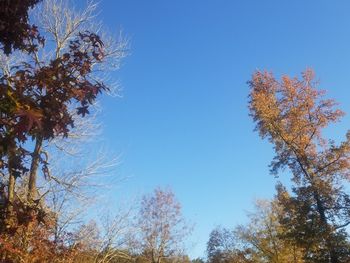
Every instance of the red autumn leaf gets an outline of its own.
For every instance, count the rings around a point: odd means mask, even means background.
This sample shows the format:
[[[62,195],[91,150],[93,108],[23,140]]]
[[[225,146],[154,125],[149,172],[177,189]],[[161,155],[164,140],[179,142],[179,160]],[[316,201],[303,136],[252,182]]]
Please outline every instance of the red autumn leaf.
[[[40,110],[32,109],[26,110],[22,109],[18,109],[17,112],[16,116],[21,118],[21,120],[18,127],[21,127],[20,130],[25,129],[22,131],[30,131],[34,125],[40,129],[41,129],[41,120],[43,116],[41,111]]]

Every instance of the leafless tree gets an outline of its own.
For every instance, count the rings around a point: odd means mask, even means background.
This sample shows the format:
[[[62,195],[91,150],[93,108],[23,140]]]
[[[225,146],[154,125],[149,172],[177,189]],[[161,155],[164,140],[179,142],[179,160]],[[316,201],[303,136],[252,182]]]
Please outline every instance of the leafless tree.
[[[135,207],[132,205],[128,205],[128,207],[124,207],[120,205],[116,212],[112,216],[110,212],[103,213],[101,220],[103,232],[100,243],[99,252],[95,258],[95,263],[104,263],[113,262],[117,259],[120,261],[131,261],[133,258],[131,252],[134,245],[134,236],[136,232],[133,221],[134,217],[134,211]]]
[[[88,257],[84,258],[84,262],[98,263],[121,262],[129,263],[134,261],[132,250],[135,231],[134,224],[132,221],[134,218],[134,211],[135,206],[130,205],[130,201],[127,206],[119,204],[118,208],[112,215],[111,211],[104,211],[98,223],[95,221],[91,221],[87,224],[81,225],[74,235],[73,244],[79,244],[85,252],[90,252]]]
[[[142,251],[146,258],[153,263],[161,263],[167,258],[169,258],[178,254],[182,254],[184,238],[188,236],[191,233],[192,227],[187,223],[182,215],[180,203],[176,199],[174,193],[170,190],[163,190],[157,187],[151,195],[146,195],[142,198],[138,222],[140,229],[140,243]]]

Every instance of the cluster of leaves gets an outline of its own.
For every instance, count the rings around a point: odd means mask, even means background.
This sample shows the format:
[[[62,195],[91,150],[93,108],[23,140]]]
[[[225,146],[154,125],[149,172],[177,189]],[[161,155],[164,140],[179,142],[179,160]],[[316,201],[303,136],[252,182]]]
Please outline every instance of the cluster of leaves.
[[[7,222],[1,225],[0,234],[0,258],[1,262],[73,262],[74,257],[80,252],[80,246],[67,246],[66,240],[52,240],[52,233],[55,221],[55,214],[45,214],[44,210],[35,209],[18,200],[13,205],[14,210],[11,217],[7,216],[6,221],[10,220],[13,222]]]
[[[69,104],[78,103],[77,114],[84,116],[89,113],[88,108],[95,100],[98,94],[107,89],[103,84],[89,79],[89,75],[93,63],[101,61],[103,57],[103,44],[97,35],[89,32],[83,32],[78,35],[76,39],[71,41],[68,51],[61,56],[51,61],[49,65],[45,65],[38,69],[26,63],[13,69],[15,73],[10,76],[5,75],[0,77],[0,112],[1,116],[0,125],[0,157],[1,169],[11,168],[17,176],[29,171],[25,164],[25,157],[29,153],[21,146],[30,138],[39,138],[43,140],[48,140],[58,136],[68,136],[69,128],[74,126],[72,114],[69,110]],[[10,151],[14,152],[13,156],[9,158]]]
[[[9,54],[15,49],[19,49],[23,50],[32,51],[36,48],[31,42],[34,36],[36,39],[38,36],[38,31],[37,27],[28,23],[28,10],[42,0],[0,0],[0,42],[5,53],[5,54]]]
[[[291,196],[283,185],[278,185],[277,190],[277,201],[282,209],[282,212],[278,215],[278,219],[283,228],[283,232],[281,232],[279,237],[287,242],[303,249],[303,257],[306,262],[329,262],[330,253],[328,240],[330,240],[332,249],[336,255],[338,262],[347,262],[349,259],[350,243],[348,238],[348,234],[344,228],[339,228],[334,227],[334,232],[329,231],[321,220],[316,207],[312,202],[311,191],[307,188],[292,188],[295,196]]]

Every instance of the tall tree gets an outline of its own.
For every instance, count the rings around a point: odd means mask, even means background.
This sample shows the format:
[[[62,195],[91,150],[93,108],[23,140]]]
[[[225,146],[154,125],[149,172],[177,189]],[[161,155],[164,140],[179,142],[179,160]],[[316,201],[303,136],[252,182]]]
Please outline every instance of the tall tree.
[[[331,123],[337,122],[345,114],[340,110],[335,108],[336,104],[334,100],[324,98],[325,92],[317,89],[317,84],[314,80],[314,74],[312,70],[306,70],[300,79],[283,76],[280,82],[270,73],[258,71],[254,73],[249,85],[251,89],[249,106],[251,115],[262,138],[267,138],[273,144],[276,155],[271,164],[271,172],[277,175],[280,169],[288,168],[292,172],[293,189],[294,197],[289,197],[285,194],[282,204],[293,203],[295,209],[289,209],[290,218],[297,220],[297,224],[303,228],[304,233],[295,228],[290,231],[297,230],[292,234],[297,242],[316,243],[317,249],[306,255],[309,261],[320,262],[348,262],[350,255],[345,227],[350,224],[350,198],[343,185],[349,180],[350,170],[350,132],[348,132],[344,141],[337,145],[334,141],[325,139],[320,132]]]
[[[1,214],[0,235],[0,258],[12,262],[8,256],[15,253],[25,261],[29,262],[26,257],[29,252],[28,247],[31,247],[31,254],[42,253],[45,249],[39,250],[40,242],[50,244],[49,233],[44,231],[46,227],[50,228],[56,220],[56,216],[43,202],[46,193],[40,193],[38,189],[38,179],[41,174],[43,180],[50,180],[54,178],[50,172],[48,154],[43,149],[45,145],[60,138],[68,138],[79,118],[84,118],[91,110],[99,94],[110,91],[108,86],[102,81],[97,70],[105,69],[107,64],[119,61],[125,55],[124,44],[112,46],[110,41],[103,42],[97,32],[99,28],[87,28],[86,25],[90,24],[95,5],[89,5],[88,9],[78,14],[64,1],[46,0],[41,6],[42,10],[40,24],[45,39],[50,40],[50,45],[46,45],[35,29],[25,41],[30,44],[29,48],[24,48],[21,53],[16,52],[15,56],[1,56],[0,69],[0,175]],[[34,245],[35,238],[45,232],[46,241],[43,237]],[[37,228],[39,235],[33,234]],[[75,188],[78,181],[73,181]]]
[[[174,193],[170,190],[163,190],[157,187],[151,195],[145,195],[142,199],[139,215],[139,224],[141,233],[140,240],[143,253],[150,262],[155,263],[167,262],[166,259],[181,254],[183,239],[190,233],[191,229],[182,216],[180,203],[176,199]]]
[[[90,113],[82,118],[78,115],[74,103],[68,108],[73,118],[74,127],[70,127],[68,137],[59,136],[49,141],[43,142],[42,153],[50,164],[47,171],[48,176],[44,177],[40,176],[40,170],[38,170],[37,188],[41,189],[41,193],[46,193],[45,198],[46,203],[57,215],[56,236],[64,232],[81,219],[82,215],[95,203],[100,196],[95,193],[103,186],[102,181],[110,181],[115,179],[104,177],[117,167],[117,159],[105,154],[101,149],[96,149],[96,153],[93,157],[88,149],[93,141],[99,138],[100,132],[100,126],[97,119],[100,109],[97,103],[90,106]],[[126,56],[127,41],[120,35],[114,36],[106,30],[96,16],[98,5],[94,2],[89,0],[83,9],[76,9],[73,2],[68,0],[45,0],[30,13],[36,24],[42,29],[41,34],[52,44],[42,48],[34,54],[41,61],[48,63],[52,59],[63,54],[69,48],[69,44],[76,34],[87,31],[98,32],[103,40],[104,61],[94,64],[89,76],[108,87],[108,94],[118,92],[118,85],[111,82],[112,78],[109,73],[119,68],[122,58]]]

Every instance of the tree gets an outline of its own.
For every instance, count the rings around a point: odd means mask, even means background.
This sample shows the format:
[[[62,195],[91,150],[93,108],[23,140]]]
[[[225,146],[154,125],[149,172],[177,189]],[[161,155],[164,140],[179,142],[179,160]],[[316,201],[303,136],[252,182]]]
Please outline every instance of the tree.
[[[53,180],[59,183],[73,182],[68,180],[63,182],[56,179],[63,179],[51,173],[48,156],[45,146],[58,139],[66,138],[71,135],[77,120],[89,114],[99,94],[109,91],[109,87],[101,81],[101,75],[98,71],[124,56],[124,42],[113,47],[109,41],[103,42],[95,29],[85,27],[90,24],[95,5],[88,7],[87,11],[77,15],[70,8],[61,9],[63,2],[47,0],[41,6],[44,10],[45,17],[38,20],[46,40],[52,40],[51,44],[46,47],[36,31],[29,36],[30,49],[25,48],[22,53],[9,57],[1,56],[0,95],[0,171],[1,175],[0,182],[1,205],[0,256],[4,260],[10,260],[9,255],[15,253],[24,260],[19,250],[25,254],[29,252],[28,247],[32,248],[31,254],[42,253],[44,249],[39,250],[39,246],[33,245],[37,237],[43,237],[37,241],[50,245],[52,227],[56,224],[57,214],[45,205],[45,198],[48,192],[40,193],[38,186],[39,175],[42,180]],[[69,186],[71,190],[78,185],[75,179],[73,187]],[[39,236],[33,233],[41,231]],[[7,1],[13,3],[18,1]],[[52,12],[48,11],[50,7]]]
[[[280,216],[284,212],[277,200],[270,201],[264,200],[258,200],[256,203],[256,210],[252,213],[249,214],[250,222],[246,225],[241,225],[235,228],[235,233],[236,239],[242,255],[243,255],[252,262],[261,263],[265,262],[268,263],[301,263],[306,262],[303,260],[304,250],[296,245],[295,243],[289,242],[282,237],[286,230],[284,226],[279,221]]]
[[[221,227],[216,227],[210,234],[209,240],[207,244],[207,251],[208,263],[297,263],[304,263],[303,258],[303,249],[281,238],[282,235],[285,231],[284,227],[279,221],[279,215],[283,212],[277,200],[269,201],[258,200],[256,203],[256,210],[249,214],[249,222],[245,225],[239,225],[233,230],[228,229]]]
[[[234,262],[234,256],[236,248],[235,237],[233,232],[228,229],[219,226],[214,229],[210,233],[208,242],[207,243],[207,255],[209,263],[225,263]]]
[[[279,216],[279,222],[283,225],[284,231],[279,237],[291,245],[303,248],[305,262],[330,262],[329,252],[325,239],[324,229],[320,225],[322,226],[316,209],[312,202],[313,201],[308,190],[304,188],[298,188],[293,187],[293,191],[296,196],[291,196],[283,185],[279,184],[277,187],[277,200],[284,211]],[[340,229],[335,231],[332,237],[333,247],[335,249],[340,262],[348,262],[350,245],[348,235],[345,229]]]
[[[37,68],[29,64],[24,64],[18,67],[13,74],[3,76],[0,81],[1,89],[1,106],[0,137],[2,149],[0,153],[2,174],[7,175],[7,195],[5,209],[6,221],[1,223],[8,229],[17,228],[18,223],[26,217],[15,210],[17,206],[24,206],[23,210],[29,209],[35,213],[36,220],[42,221],[40,213],[37,209],[41,199],[38,195],[37,186],[37,171],[41,162],[44,175],[47,175],[47,163],[41,152],[43,141],[48,140],[60,135],[67,136],[69,131],[69,127],[74,125],[73,119],[68,111],[68,104],[75,99],[80,105],[77,110],[83,117],[88,111],[89,106],[106,87],[102,84],[89,79],[91,63],[99,63],[103,56],[102,49],[103,45],[98,36],[92,33],[85,32],[77,35],[75,40],[71,41],[70,47],[64,55],[51,61],[49,65],[41,65]],[[27,196],[28,202],[22,202],[15,194],[15,186],[17,178],[21,177],[28,172]],[[26,146],[29,138],[33,139],[35,145],[33,151],[27,151]]]
[[[332,140],[327,141],[320,132],[330,124],[337,121],[345,114],[340,110],[335,108],[336,103],[332,100],[324,98],[325,91],[316,90],[317,84],[314,80],[314,73],[310,70],[306,70],[303,74],[301,80],[284,76],[280,82],[270,73],[257,71],[249,82],[251,90],[249,103],[250,113],[262,138],[267,138],[273,144],[276,155],[271,164],[271,172],[277,176],[280,169],[288,168],[291,172],[294,185],[292,191],[295,196],[279,193],[281,204],[290,215],[281,222],[291,221],[293,225],[302,227],[305,232],[300,232],[300,228],[292,228],[290,233],[296,243],[313,244],[316,249],[308,253],[305,257],[311,262],[348,262],[350,253],[345,227],[350,224],[350,198],[343,185],[349,180],[350,170],[350,132],[348,132],[344,141],[338,145]]]
[[[93,156],[86,149],[91,142],[99,139],[100,129],[97,117],[100,111],[99,106],[95,103],[89,107],[89,114],[81,118],[77,113],[74,102],[68,109],[74,121],[74,127],[70,127],[68,137],[56,137],[42,145],[42,153],[50,164],[47,171],[49,176],[38,178],[37,185],[45,195],[45,201],[57,215],[56,226],[56,237],[78,222],[91,205],[96,203],[99,189],[105,186],[100,181],[108,181],[105,175],[116,169],[118,159],[105,154],[101,149],[94,149],[97,155]],[[96,18],[97,4],[90,0],[83,9],[75,9],[72,1],[46,0],[32,11],[31,16],[42,31],[40,32],[52,45],[41,48],[40,52],[35,52],[35,56],[46,63],[55,58],[62,55],[69,47],[70,41],[78,34],[85,31],[98,32],[103,40],[104,59],[99,63],[95,63],[91,69],[90,77],[109,88],[105,92],[112,95],[118,91],[118,85],[110,81],[109,73],[119,68],[121,61],[126,55],[128,42],[121,35],[115,36],[107,32]]]
[[[159,188],[154,190],[153,194],[143,196],[139,213],[139,217],[138,224],[140,228],[140,243],[143,254],[150,262],[155,263],[167,262],[166,259],[181,253],[183,239],[190,234],[191,229],[185,221],[181,212],[181,205],[175,198],[174,193],[170,190],[163,190]]]

